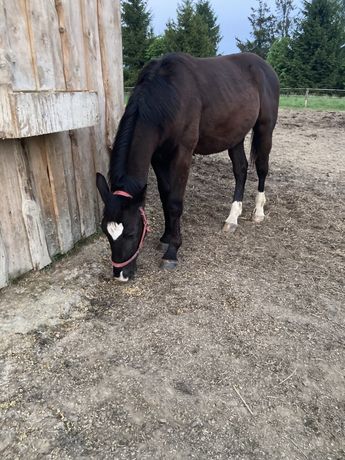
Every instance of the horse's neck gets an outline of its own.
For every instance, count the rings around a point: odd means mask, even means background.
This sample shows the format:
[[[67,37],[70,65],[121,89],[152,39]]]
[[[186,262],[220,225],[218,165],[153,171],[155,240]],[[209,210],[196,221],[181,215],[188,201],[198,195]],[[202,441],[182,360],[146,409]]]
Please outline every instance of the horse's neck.
[[[152,156],[157,147],[159,139],[158,130],[141,123],[138,123],[135,129],[128,156],[127,163],[127,174],[132,177],[133,177],[146,184],[150,164]]]

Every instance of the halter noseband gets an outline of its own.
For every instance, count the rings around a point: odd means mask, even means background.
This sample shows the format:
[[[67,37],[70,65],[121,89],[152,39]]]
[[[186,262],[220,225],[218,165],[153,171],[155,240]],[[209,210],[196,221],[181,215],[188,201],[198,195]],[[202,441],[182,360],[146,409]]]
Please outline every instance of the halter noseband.
[[[114,262],[112,259],[112,266],[116,268],[123,268],[132,262],[138,255],[140,251],[143,246],[144,240],[149,230],[147,218],[143,207],[139,207],[139,209],[142,219],[143,225],[143,229],[141,237],[138,248],[134,254],[134,255],[130,257],[127,261],[120,263]],[[121,190],[116,190],[118,191],[113,192],[113,195],[126,197],[127,198],[131,198],[132,200],[133,196],[132,195],[126,192]]]

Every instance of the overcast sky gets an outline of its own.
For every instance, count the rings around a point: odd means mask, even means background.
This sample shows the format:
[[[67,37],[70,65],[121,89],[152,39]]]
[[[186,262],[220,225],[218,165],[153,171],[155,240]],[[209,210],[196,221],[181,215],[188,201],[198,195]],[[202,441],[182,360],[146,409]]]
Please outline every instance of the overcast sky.
[[[223,54],[238,52],[236,45],[235,36],[243,40],[249,38],[250,30],[250,24],[247,18],[251,12],[250,7],[257,7],[257,0],[211,0],[210,2],[218,18],[223,38],[219,47],[219,52]],[[154,31],[156,35],[163,33],[168,19],[176,19],[176,9],[178,4],[182,2],[178,0],[148,0],[148,6],[152,13]],[[266,2],[271,9],[274,10],[275,0],[266,0]],[[295,3],[299,4],[302,2],[298,1]]]

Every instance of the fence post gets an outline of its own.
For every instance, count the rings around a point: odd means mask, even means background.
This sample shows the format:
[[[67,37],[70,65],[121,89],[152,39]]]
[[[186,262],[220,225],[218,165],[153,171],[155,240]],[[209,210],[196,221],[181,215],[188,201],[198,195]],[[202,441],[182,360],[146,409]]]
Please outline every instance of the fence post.
[[[305,98],[305,102],[304,104],[305,108],[306,108],[308,104],[309,88],[306,89]]]

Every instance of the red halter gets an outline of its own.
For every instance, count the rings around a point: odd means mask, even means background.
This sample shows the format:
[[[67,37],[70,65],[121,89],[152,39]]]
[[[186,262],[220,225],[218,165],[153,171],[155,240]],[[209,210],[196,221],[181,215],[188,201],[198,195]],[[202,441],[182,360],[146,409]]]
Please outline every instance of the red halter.
[[[131,198],[132,200],[133,196],[132,195],[126,192],[121,190],[118,190],[114,192],[113,191],[113,195],[126,197],[129,198]]]
[[[112,262],[112,266],[116,268],[123,268],[132,262],[138,255],[140,251],[143,246],[144,240],[149,230],[147,218],[143,207],[139,207],[139,210],[142,218],[143,224],[143,229],[141,237],[138,248],[132,257],[126,261],[121,263],[117,263],[113,261]],[[112,193],[115,195],[129,198],[133,198],[133,196],[128,193],[124,191],[119,190]]]

